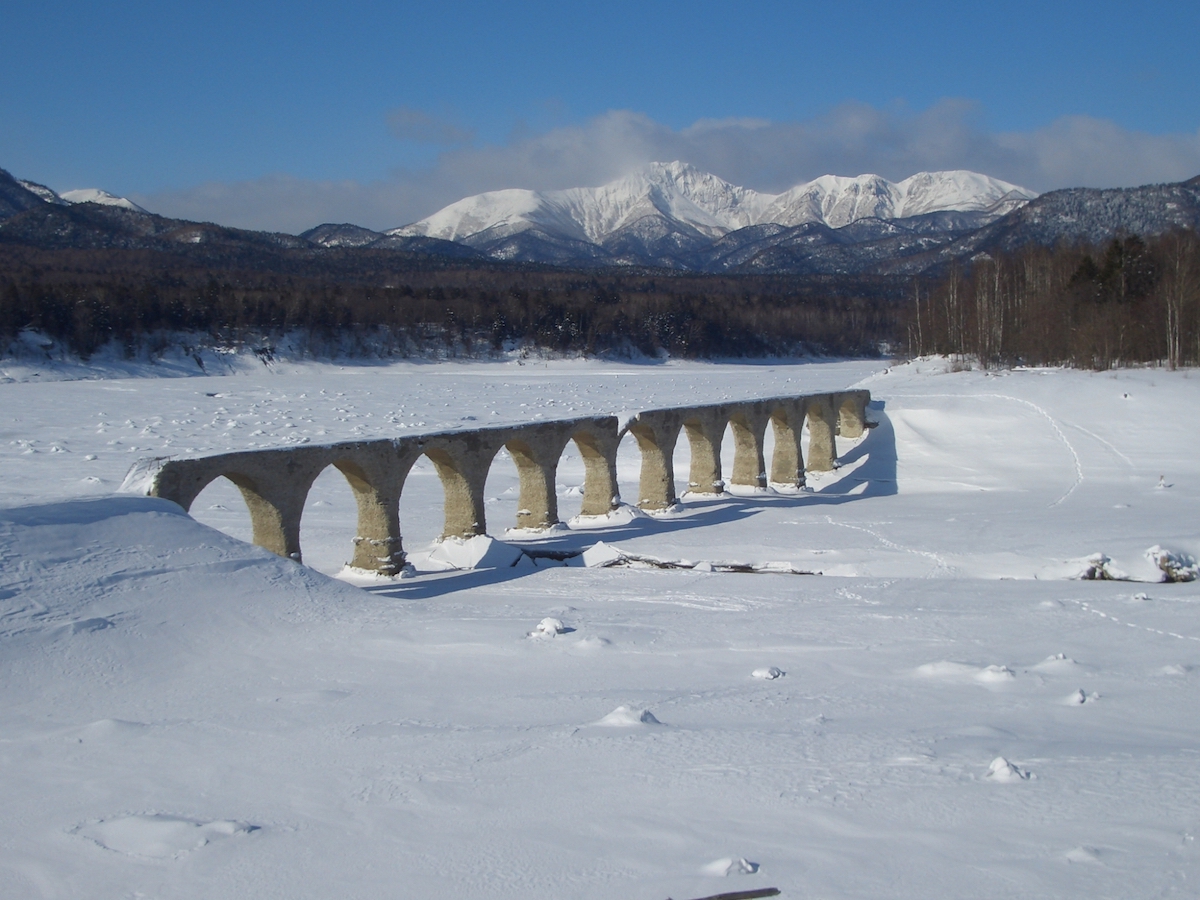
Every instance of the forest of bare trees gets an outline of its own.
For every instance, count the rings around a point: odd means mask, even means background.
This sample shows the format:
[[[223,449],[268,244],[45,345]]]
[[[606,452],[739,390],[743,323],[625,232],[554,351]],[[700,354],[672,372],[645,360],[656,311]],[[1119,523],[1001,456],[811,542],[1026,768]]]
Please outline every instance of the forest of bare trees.
[[[1018,363],[1036,365],[1059,364],[1096,369],[1132,364],[1163,363],[1172,368],[1200,363],[1200,239],[1191,231],[1174,231],[1146,241],[1134,235],[1114,240],[1104,247],[1027,248],[1012,254],[976,256],[968,266],[953,263],[946,277],[930,283],[913,282],[906,307],[903,342],[912,355],[941,354],[977,359],[984,367]]]
[[[800,352],[836,355],[941,354],[976,360],[982,365],[1045,364],[1101,369],[1135,364],[1200,365],[1200,241],[1192,231],[1175,231],[1146,240],[1130,235],[1098,247],[1033,247],[951,263],[942,277],[908,281],[876,276],[727,276],[615,270],[574,271],[541,266],[507,266],[443,261],[433,265],[392,253],[296,254],[197,261],[153,250],[43,249],[0,244],[0,351],[25,328],[47,335],[83,358],[113,343],[131,355],[152,350],[171,334],[195,335],[197,342],[268,344],[284,334],[307,336],[314,351],[356,343],[390,352],[437,352],[440,346],[481,356],[514,345],[588,354],[632,351],[686,357],[791,355]]]
[[[322,347],[359,345],[401,352],[436,352],[445,347],[480,356],[511,345],[588,354],[628,351],[681,357],[760,356],[795,354],[874,355],[894,339],[903,285],[879,279],[831,279],[827,277],[683,275],[614,270],[573,271],[542,266],[437,265],[414,264],[409,257],[389,253],[323,254],[317,258],[255,260],[253,264],[199,264],[163,253],[141,250],[44,250],[0,245],[0,339],[6,343],[26,328],[50,336],[84,359],[112,342],[134,355],[173,332],[221,343],[267,342],[286,334],[306,336],[317,355]]]

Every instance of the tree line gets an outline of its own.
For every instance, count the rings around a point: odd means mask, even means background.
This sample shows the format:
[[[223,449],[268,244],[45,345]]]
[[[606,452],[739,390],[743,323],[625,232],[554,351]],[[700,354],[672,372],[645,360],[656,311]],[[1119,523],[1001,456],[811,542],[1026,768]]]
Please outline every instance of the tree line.
[[[1017,363],[1107,369],[1115,366],[1163,362],[1170,368],[1200,363],[1200,238],[1192,231],[1174,231],[1146,240],[1130,234],[1100,246],[1029,247],[1008,254],[981,254],[965,264],[952,262],[944,277],[932,283],[913,282],[906,306],[902,341],[912,355],[939,354],[976,358],[986,367]]]
[[[1200,239],[1188,230],[1145,239],[1130,235],[1099,246],[1033,247],[948,263],[940,278],[905,279],[880,276],[695,275],[648,270],[565,270],[552,267],[430,261],[399,253],[278,253],[267,258],[193,259],[156,250],[48,249],[0,243],[0,349],[26,328],[45,334],[84,359],[114,341],[130,355],[158,349],[182,333],[218,344],[266,346],[285,335],[303,335],[315,355],[356,343],[386,353],[430,352],[442,347],[482,357],[511,345],[587,354],[634,351],[688,358],[785,355],[803,352],[833,355],[872,355],[892,351],[977,358],[984,366],[1020,363],[1102,369],[1122,365],[1164,362],[1167,366],[1200,365]]]
[[[368,339],[372,346],[430,349],[440,344],[483,355],[513,344],[587,354],[626,350],[683,357],[754,356],[808,352],[842,355],[874,354],[895,335],[902,288],[882,280],[841,283],[830,279],[765,276],[689,276],[658,272],[568,271],[546,267],[424,266],[381,253],[374,264],[363,264],[361,252],[339,269],[336,257],[302,265],[245,268],[192,264],[156,251],[94,250],[45,250],[0,246],[0,336],[10,339],[26,327],[44,333],[85,358],[114,341],[133,354],[169,333],[198,332],[220,342],[266,341],[284,334],[307,334],[314,347],[331,346],[347,336]]]

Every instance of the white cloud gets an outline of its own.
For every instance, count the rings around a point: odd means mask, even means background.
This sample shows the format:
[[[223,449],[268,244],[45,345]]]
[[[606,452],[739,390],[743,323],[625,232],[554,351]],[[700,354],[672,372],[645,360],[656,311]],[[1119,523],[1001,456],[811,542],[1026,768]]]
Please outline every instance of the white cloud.
[[[132,196],[136,202],[165,215],[216,221],[224,224],[298,232],[320,223],[347,221],[380,229],[408,223],[462,197],[488,190],[519,187],[541,190],[602,184],[653,160],[684,160],[735,183],[766,191],[779,191],[826,173],[854,175],[870,172],[898,180],[918,171],[963,168],[981,172],[1039,191],[1078,185],[1105,187],[1183,180],[1200,173],[1200,133],[1157,135],[1126,130],[1109,121],[1073,115],[1028,132],[991,133],[979,123],[979,108],[964,100],[946,100],[920,112],[884,110],[862,104],[846,104],[809,121],[773,123],[758,119],[705,119],[678,131],[633,111],[613,110],[579,124],[537,133],[516,133],[504,144],[454,146],[442,151],[432,166],[419,170],[398,170],[389,178],[372,183],[307,181],[286,176],[270,176],[249,182],[204,184],[190,189]],[[409,138],[453,144],[469,136],[461,129],[414,109],[393,111],[393,127]]]

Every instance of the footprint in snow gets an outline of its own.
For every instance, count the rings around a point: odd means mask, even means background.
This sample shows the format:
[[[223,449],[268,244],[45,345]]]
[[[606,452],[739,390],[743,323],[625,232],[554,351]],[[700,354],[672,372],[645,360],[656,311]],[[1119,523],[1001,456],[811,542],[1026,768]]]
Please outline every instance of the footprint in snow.
[[[259,827],[240,822],[226,820],[206,821],[161,814],[148,814],[117,817],[83,825],[75,829],[76,833],[91,840],[103,848],[128,855],[157,859],[180,858],[215,841],[259,831]]]

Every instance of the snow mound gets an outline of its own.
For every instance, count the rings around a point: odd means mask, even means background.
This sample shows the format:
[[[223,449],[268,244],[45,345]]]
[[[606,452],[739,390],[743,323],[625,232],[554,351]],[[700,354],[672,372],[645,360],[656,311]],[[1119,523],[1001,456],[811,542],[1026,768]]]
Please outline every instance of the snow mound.
[[[1061,653],[1049,656],[1044,660],[1032,666],[1031,669],[1044,673],[1064,673],[1073,671],[1078,668],[1078,663],[1074,660]]]
[[[998,665],[989,665],[982,667],[948,661],[938,661],[917,666],[916,674],[921,677],[951,680],[970,680],[986,684],[1005,683],[1015,678],[1015,672],[1006,666]]]
[[[754,874],[758,872],[760,867],[758,863],[751,862],[743,858],[724,857],[713,861],[702,867],[701,874],[712,877],[727,877],[733,875],[739,875]]]
[[[755,669],[751,674],[753,678],[768,680],[773,680],[784,676],[786,673],[776,667],[772,666]]]
[[[1015,678],[1015,674],[1013,670],[1005,666],[995,665],[988,665],[979,671],[975,676],[976,680],[983,682],[1005,682]]]
[[[647,514],[637,507],[626,504],[621,504],[604,515],[587,516],[581,515],[573,517],[567,523],[572,530],[585,530],[591,528],[605,528],[617,525],[628,524],[638,519],[647,518]]]
[[[1195,580],[1200,574],[1200,569],[1195,558],[1188,554],[1167,550],[1158,545],[1145,550],[1145,557],[1153,563],[1162,573],[1161,581],[1167,583],[1190,582]]]
[[[1017,783],[1030,779],[1031,775],[1028,771],[1023,771],[1003,757],[997,757],[991,762],[985,777],[997,783]]]
[[[203,847],[214,841],[259,830],[255,826],[228,820],[205,821],[160,814],[120,816],[77,828],[77,833],[90,839],[104,848],[129,855],[159,859],[176,858]]]
[[[1190,667],[1179,664],[1171,664],[1160,667],[1154,674],[1161,676],[1173,677],[1180,676],[1186,676],[1190,670]]]
[[[566,629],[562,622],[558,618],[547,617],[542,619],[529,635],[530,637],[541,638],[553,638],[558,635],[565,633]]]
[[[598,726],[624,728],[645,725],[658,725],[662,724],[649,710],[641,709],[636,709],[622,705],[612,711],[594,724]]]
[[[1063,855],[1067,862],[1072,863],[1077,863],[1094,864],[1100,862],[1098,853],[1096,850],[1082,846],[1078,846],[1068,851]]]
[[[446,538],[437,544],[428,556],[431,561],[441,563],[455,569],[466,569],[505,568],[515,566],[524,554],[519,549],[484,534],[469,538]]]
[[[144,733],[149,726],[140,722],[119,719],[105,718],[90,723],[86,725],[70,729],[66,734],[71,742],[85,743],[96,741],[116,740],[137,735]]]

